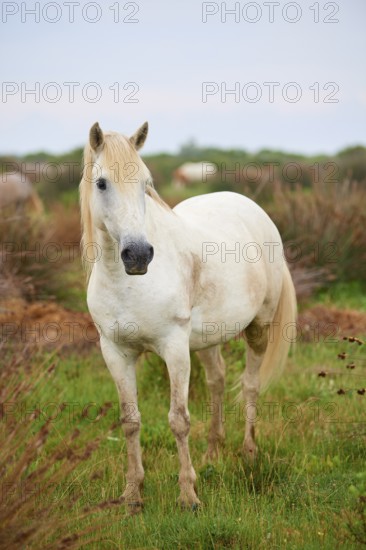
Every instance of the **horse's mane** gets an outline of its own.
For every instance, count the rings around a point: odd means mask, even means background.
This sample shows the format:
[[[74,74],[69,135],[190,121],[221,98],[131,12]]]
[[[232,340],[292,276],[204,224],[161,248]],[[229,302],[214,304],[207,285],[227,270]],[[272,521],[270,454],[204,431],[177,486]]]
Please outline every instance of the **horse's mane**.
[[[154,188],[152,178],[148,169],[129,140],[129,139],[115,132],[104,132],[103,159],[103,165],[108,167],[112,170],[117,170],[121,167],[125,167],[128,163],[132,163],[138,166],[138,171],[140,178],[146,180],[146,194],[162,207],[170,210],[170,207],[162,199]],[[82,234],[81,243],[82,255],[83,263],[89,278],[95,261],[98,255],[93,221],[91,216],[90,203],[93,182],[92,171],[94,164],[92,149],[88,141],[84,149],[83,158],[83,170],[82,177],[79,188],[80,192],[80,202]],[[118,177],[116,185],[118,185],[122,188],[125,184],[122,177]]]

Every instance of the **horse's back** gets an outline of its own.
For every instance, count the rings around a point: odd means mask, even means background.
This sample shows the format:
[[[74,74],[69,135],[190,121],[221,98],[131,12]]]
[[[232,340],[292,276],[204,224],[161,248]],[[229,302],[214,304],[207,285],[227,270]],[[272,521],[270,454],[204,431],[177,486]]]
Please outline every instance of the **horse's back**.
[[[174,208],[174,212],[186,220],[186,222],[196,225],[204,232],[209,231],[213,237],[230,236],[234,238],[238,237],[242,240],[252,236],[255,241],[271,238],[275,238],[277,243],[281,243],[280,235],[274,223],[262,208],[249,198],[241,194],[225,191],[191,197],[181,202]]]

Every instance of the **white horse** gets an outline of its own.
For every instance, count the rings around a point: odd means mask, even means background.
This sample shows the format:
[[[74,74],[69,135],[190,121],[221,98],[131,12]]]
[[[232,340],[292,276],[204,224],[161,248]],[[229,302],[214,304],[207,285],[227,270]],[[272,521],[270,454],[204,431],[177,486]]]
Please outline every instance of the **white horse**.
[[[198,182],[206,182],[218,173],[218,169],[215,164],[205,161],[201,162],[189,162],[185,163],[176,169],[173,173],[173,185],[177,188],[182,188],[186,186],[191,183]]]
[[[16,206],[18,210],[27,206],[36,213],[38,214],[43,212],[43,205],[41,200],[28,177],[26,175],[19,172],[9,172],[0,175],[0,209],[12,206]]]
[[[89,310],[100,332],[102,353],[117,387],[121,405],[121,421],[126,438],[128,459],[127,485],[122,497],[138,511],[142,506],[141,491],[144,475],[139,438],[140,430],[140,414],[138,410],[135,365],[138,355],[147,350],[155,352],[166,362],[171,384],[171,403],[168,419],[176,440],[180,463],[180,504],[195,508],[199,503],[195,489],[196,474],[191,462],[188,443],[190,420],[188,409],[188,395],[190,372],[190,350],[197,351],[204,366],[211,395],[213,415],[209,433],[208,458],[215,458],[224,434],[220,407],[223,401],[225,364],[220,352],[220,343],[243,332],[247,341],[246,365],[242,385],[247,414],[243,450],[247,458],[255,455],[254,427],[258,394],[281,367],[288,354],[289,339],[283,331],[287,323],[293,324],[296,318],[296,300],[292,280],[283,256],[281,239],[277,229],[265,212],[251,200],[239,194],[223,192],[194,197],[182,202],[173,211],[163,202],[153,188],[150,174],[137,152],[145,142],[148,130],[147,122],[130,138],[114,132],[103,133],[97,122],[90,130],[89,142],[84,150],[84,172],[80,187],[84,253],[91,267],[87,296]]]

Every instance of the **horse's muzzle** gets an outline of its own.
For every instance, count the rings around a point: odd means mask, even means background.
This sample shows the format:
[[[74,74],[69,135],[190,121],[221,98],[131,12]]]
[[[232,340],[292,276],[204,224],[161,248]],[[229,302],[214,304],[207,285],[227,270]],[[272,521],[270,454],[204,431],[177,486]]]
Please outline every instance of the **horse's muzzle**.
[[[145,241],[143,242],[131,242],[126,245],[123,249],[121,253],[121,257],[124,264],[125,270],[128,275],[143,275],[147,273],[148,265],[152,261],[154,254],[154,250],[152,246]]]

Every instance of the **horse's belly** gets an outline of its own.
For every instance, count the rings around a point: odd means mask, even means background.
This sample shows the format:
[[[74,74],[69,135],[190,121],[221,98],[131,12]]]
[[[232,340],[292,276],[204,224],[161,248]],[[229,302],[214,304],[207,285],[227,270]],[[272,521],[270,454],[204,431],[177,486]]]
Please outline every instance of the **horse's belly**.
[[[203,309],[199,307],[192,309],[191,320],[190,348],[194,351],[215,345],[224,343],[234,338],[249,325],[257,313],[257,309],[248,303],[242,302],[240,306],[228,303],[225,308],[211,308]]]
[[[191,310],[191,325],[190,346],[192,350],[202,349],[209,346],[224,343],[233,338],[248,326],[258,313],[268,295],[267,280],[263,266],[257,265],[249,272],[242,266],[238,265],[230,267],[221,265],[221,274],[218,278],[219,269],[214,269],[215,275],[211,272],[202,286],[202,290]]]

